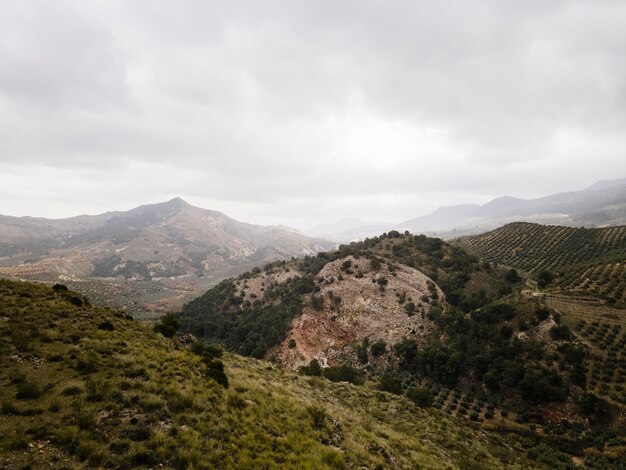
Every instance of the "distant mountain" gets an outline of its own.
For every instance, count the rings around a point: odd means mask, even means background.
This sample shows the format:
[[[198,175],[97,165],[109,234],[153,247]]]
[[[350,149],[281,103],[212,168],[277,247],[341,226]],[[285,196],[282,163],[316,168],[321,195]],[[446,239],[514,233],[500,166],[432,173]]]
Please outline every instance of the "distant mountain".
[[[471,204],[439,208],[430,214],[405,221],[397,225],[397,230],[408,230],[414,233],[433,233],[446,238],[453,238],[457,236],[484,232],[514,221],[523,221],[572,226],[600,227],[626,224],[626,179],[609,181],[601,181],[584,190],[556,194],[536,199],[529,200],[506,196],[495,199],[481,206]]]
[[[344,218],[334,223],[322,224],[313,227],[306,231],[307,234],[313,236],[317,236],[329,234],[333,234],[345,232],[350,230],[368,225],[368,222],[352,217]]]
[[[319,236],[341,243],[346,243],[382,233],[389,229],[390,224],[383,222],[368,222],[355,218],[344,218],[334,223],[318,225],[306,231],[306,234],[312,236]]]
[[[242,272],[254,266],[276,260],[314,254],[335,247],[334,243],[305,236],[292,229],[274,226],[266,227],[239,222],[219,212],[193,207],[178,197],[164,203],[146,205],[124,212],[111,212],[94,216],[80,216],[66,219],[54,220],[41,218],[0,216],[0,272],[13,273],[17,276],[55,281],[60,277],[136,281],[190,279],[187,285],[197,278],[204,278],[203,284]]]

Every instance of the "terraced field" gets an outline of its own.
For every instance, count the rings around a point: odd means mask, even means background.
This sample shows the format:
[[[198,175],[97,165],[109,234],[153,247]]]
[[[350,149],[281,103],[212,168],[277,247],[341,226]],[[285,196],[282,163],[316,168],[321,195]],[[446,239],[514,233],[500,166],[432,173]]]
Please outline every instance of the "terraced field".
[[[562,322],[570,327],[587,347],[590,353],[586,362],[588,390],[593,392],[615,403],[626,405],[626,309],[610,308],[587,300],[575,299],[557,295],[545,295],[546,304],[561,314]]]
[[[487,261],[517,268],[535,276],[543,271],[549,271],[557,277],[549,286],[549,290],[584,296],[590,296],[618,306],[626,304],[626,226],[593,229],[543,225],[527,223],[513,223],[484,234],[459,238],[452,242]]]

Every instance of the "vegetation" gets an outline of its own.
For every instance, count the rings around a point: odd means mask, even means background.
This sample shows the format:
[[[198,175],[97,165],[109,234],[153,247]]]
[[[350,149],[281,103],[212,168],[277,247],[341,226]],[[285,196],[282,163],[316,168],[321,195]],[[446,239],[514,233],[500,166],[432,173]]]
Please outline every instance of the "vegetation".
[[[277,370],[267,363],[223,353],[220,349],[202,342],[186,346],[132,320],[128,315],[72,302],[73,292],[56,292],[46,286],[0,280],[0,464],[9,468],[205,468],[421,468],[548,468],[539,454],[531,460],[513,439],[470,428],[439,410],[418,408],[407,398],[345,383],[334,383],[319,377],[304,377]],[[221,359],[230,385],[226,388],[215,380],[206,364]],[[598,406],[590,400],[585,406],[593,411]],[[110,323],[114,329],[99,327]]]
[[[263,357],[270,348],[283,341],[293,319],[301,313],[304,306],[310,305],[316,310],[322,310],[324,299],[314,294],[320,290],[314,278],[326,264],[349,255],[369,259],[373,269],[378,270],[383,262],[391,266],[397,263],[420,269],[436,281],[445,294],[448,302],[465,312],[484,305],[511,290],[502,271],[494,270],[484,271],[476,258],[462,250],[437,239],[424,236],[401,235],[396,233],[340,246],[338,250],[289,262],[281,261],[266,265],[263,272],[270,273],[274,270],[287,269],[298,274],[281,283],[268,283],[264,288],[263,295],[255,299],[246,299],[242,292],[238,291],[234,279],[226,280],[184,306],[180,319],[183,329],[207,340],[222,344],[230,351],[259,358]],[[263,274],[259,269],[240,275],[239,280],[246,280]],[[409,315],[415,314],[415,303],[407,302],[404,307]],[[384,290],[387,280],[381,276],[377,281],[380,288]],[[381,345],[374,345],[372,355],[382,354]],[[352,265],[345,264],[341,269],[346,273],[352,269]],[[436,300],[436,286],[432,284],[431,296]],[[340,303],[341,299],[336,297],[331,300]]]
[[[606,228],[574,228],[558,226],[547,226],[536,224],[519,222],[509,224],[488,233],[460,238],[453,243],[464,248],[487,262],[505,265],[523,270],[535,276],[539,288],[592,296],[618,306],[626,304],[626,267],[623,262],[626,257],[626,226]]]

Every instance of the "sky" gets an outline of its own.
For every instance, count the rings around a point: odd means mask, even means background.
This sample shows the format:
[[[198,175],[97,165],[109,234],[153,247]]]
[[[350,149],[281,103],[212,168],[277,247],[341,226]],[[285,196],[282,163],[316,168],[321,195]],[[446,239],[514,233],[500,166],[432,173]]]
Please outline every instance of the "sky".
[[[105,0],[54,1],[6,0],[0,2],[0,214],[56,218],[118,210],[180,197],[197,206],[221,211],[236,219],[259,224],[284,224],[302,229],[347,217],[397,222],[425,214],[441,205],[484,203],[498,196],[536,197],[563,191],[583,189],[598,180],[626,177],[626,1],[564,1],[443,0],[438,2],[345,0],[277,1]]]

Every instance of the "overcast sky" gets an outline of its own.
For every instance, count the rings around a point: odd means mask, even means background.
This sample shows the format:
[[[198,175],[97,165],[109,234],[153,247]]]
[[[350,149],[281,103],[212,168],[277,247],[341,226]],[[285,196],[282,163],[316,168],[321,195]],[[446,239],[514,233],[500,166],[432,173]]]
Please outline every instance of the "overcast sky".
[[[200,207],[219,210],[239,220],[264,224],[288,224],[302,229],[348,216],[396,222],[423,214],[441,205],[487,201],[502,194],[531,197],[584,188],[597,180],[626,177],[626,1],[392,1],[180,1],[55,1],[5,0],[0,2],[0,214],[57,217],[126,209],[179,196]]]

